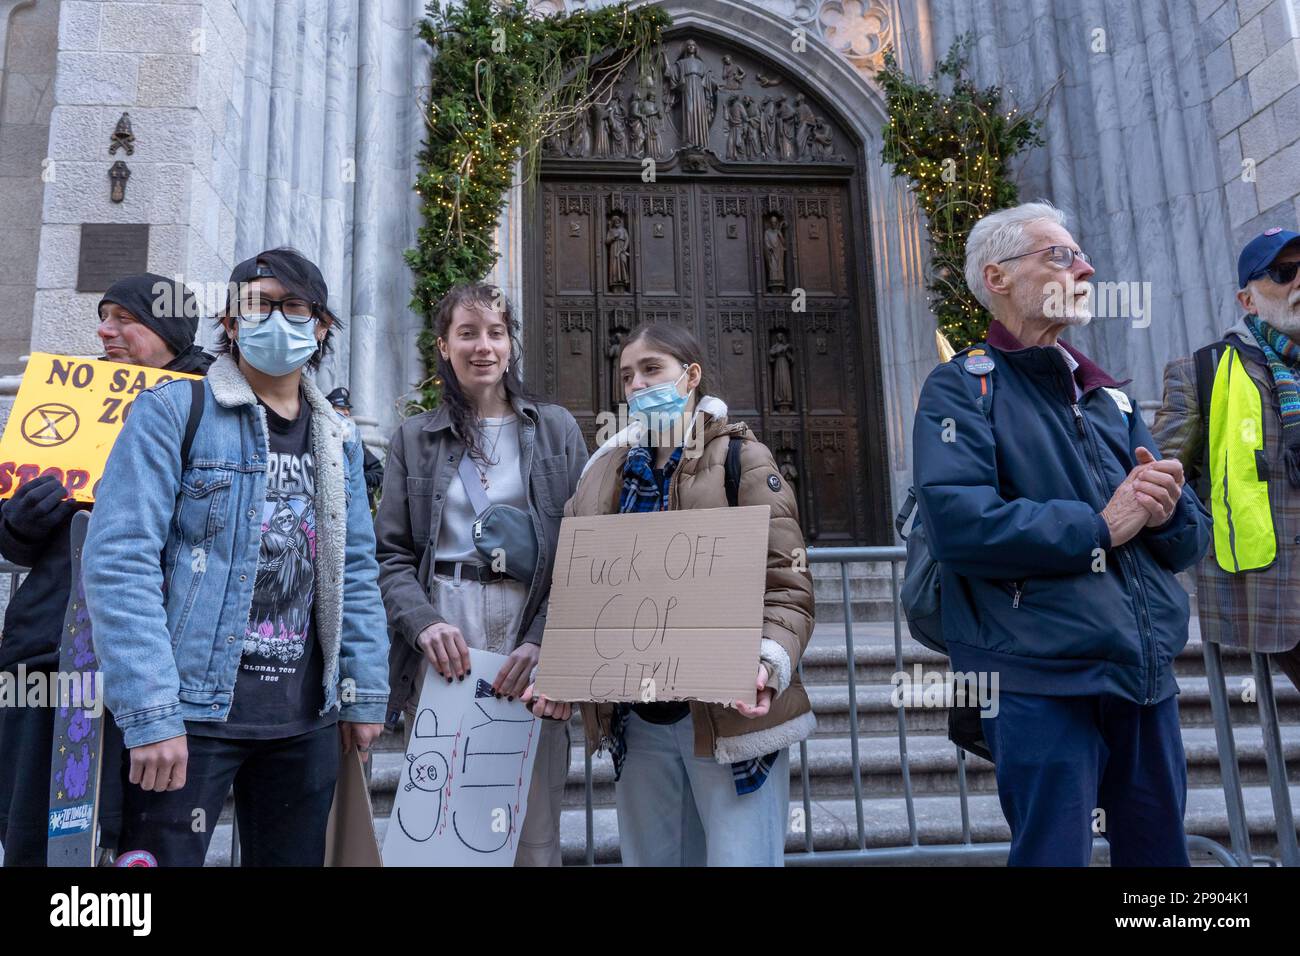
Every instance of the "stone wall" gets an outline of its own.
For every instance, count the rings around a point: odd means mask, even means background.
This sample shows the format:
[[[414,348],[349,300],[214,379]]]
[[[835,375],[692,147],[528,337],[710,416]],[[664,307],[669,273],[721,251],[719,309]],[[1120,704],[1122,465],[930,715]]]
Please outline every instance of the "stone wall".
[[[4,235],[0,247],[0,377],[22,371],[19,357],[29,351],[39,248],[43,188],[42,177],[54,91],[53,82],[59,31],[59,1],[33,3],[29,0],[0,0],[0,205],[4,218]]]

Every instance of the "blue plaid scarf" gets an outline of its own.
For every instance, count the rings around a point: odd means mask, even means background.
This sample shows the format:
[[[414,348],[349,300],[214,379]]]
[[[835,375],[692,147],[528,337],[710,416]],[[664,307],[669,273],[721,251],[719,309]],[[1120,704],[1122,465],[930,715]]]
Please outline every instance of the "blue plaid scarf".
[[[681,461],[682,447],[677,448],[661,471],[656,472],[653,466],[652,448],[637,445],[630,450],[624,468],[624,477],[619,509],[620,513],[646,513],[668,510],[671,479]],[[731,763],[737,795],[755,792],[763,785],[779,755],[778,751],[757,758]],[[610,748],[615,770],[615,781],[619,779],[626,754],[625,725],[633,707],[625,703],[615,704],[611,723]]]

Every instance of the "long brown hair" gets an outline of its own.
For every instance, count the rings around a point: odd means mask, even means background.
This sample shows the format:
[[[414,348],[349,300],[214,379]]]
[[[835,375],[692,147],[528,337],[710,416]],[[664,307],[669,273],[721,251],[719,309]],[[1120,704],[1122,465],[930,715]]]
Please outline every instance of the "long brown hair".
[[[701,369],[701,377],[696,389],[696,400],[706,395],[718,395],[711,387],[711,376],[705,360],[704,349],[694,334],[682,326],[670,323],[641,324],[623,343],[619,355],[635,342],[643,340],[655,349],[665,352],[685,365],[698,364]]]

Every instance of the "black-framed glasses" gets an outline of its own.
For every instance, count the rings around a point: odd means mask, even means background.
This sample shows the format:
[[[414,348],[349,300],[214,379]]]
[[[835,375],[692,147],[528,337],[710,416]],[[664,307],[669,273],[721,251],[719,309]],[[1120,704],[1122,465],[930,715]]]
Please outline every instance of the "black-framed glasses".
[[[1281,263],[1276,263],[1264,270],[1262,274],[1267,276],[1275,283],[1283,285],[1291,284],[1300,269],[1300,260]]]
[[[1049,260],[1052,264],[1064,269],[1072,266],[1075,259],[1077,258],[1086,264],[1091,264],[1090,258],[1084,252],[1063,245],[1053,245],[997,261],[998,264],[1046,252],[1051,253]]]
[[[294,296],[281,299],[273,299],[265,297],[257,297],[241,301],[238,306],[238,318],[248,324],[254,327],[278,309],[291,324],[305,324],[316,318],[316,309],[313,303],[299,297]]]

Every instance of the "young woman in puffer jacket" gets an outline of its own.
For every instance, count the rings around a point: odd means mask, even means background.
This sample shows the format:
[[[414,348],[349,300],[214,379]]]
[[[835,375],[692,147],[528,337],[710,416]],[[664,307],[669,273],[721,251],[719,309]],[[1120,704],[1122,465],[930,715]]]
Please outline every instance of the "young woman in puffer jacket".
[[[590,459],[564,514],[578,516],[726,507],[725,464],[730,440],[743,440],[738,504],[771,506],[760,660],[756,662],[757,704],[725,706],[695,701],[581,705],[588,753],[608,745],[615,761],[617,811],[623,864],[638,866],[781,866],[789,810],[789,747],[810,736],[817,724],[796,669],[813,627],[812,580],[800,558],[804,545],[793,491],[781,478],[770,451],[742,422],[728,422],[726,404],[710,394],[703,369],[703,351],[693,335],[679,326],[661,324],[642,326],[623,344],[619,370],[633,425],[605,443]],[[652,422],[679,418],[675,444],[634,423],[640,411]],[[533,712],[563,717],[570,706],[538,697]]]

